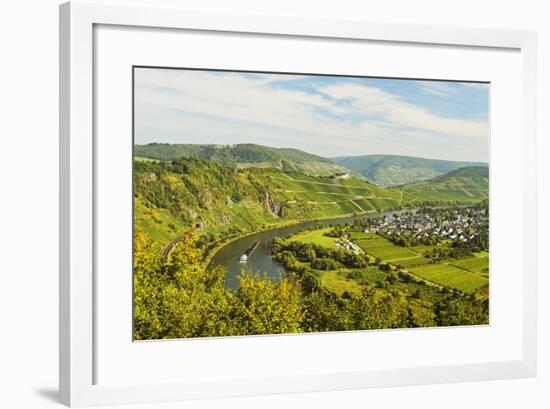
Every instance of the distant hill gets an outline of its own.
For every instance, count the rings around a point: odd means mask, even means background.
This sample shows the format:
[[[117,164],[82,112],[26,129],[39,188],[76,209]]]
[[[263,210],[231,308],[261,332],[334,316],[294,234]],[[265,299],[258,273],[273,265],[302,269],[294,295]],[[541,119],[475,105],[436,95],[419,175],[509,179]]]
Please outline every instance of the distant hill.
[[[275,148],[252,144],[220,145],[178,144],[153,143],[145,145],[135,145],[135,157],[140,157],[165,161],[169,161],[185,157],[212,160],[223,165],[241,168],[251,167],[272,168],[290,172],[300,172],[308,175],[327,176],[339,172],[344,172],[348,170],[328,159],[295,149],[285,148]]]
[[[472,166],[458,169],[430,180],[403,185],[395,188],[404,192],[404,201],[468,201],[477,202],[488,197],[489,191],[489,168],[484,166],[478,167]]]
[[[390,155],[366,155],[364,156],[352,156],[331,158],[335,163],[359,173],[370,181],[381,186],[392,186],[426,180],[439,176],[460,168],[474,166],[487,166],[487,163],[477,162],[465,162],[429,159],[414,157]]]

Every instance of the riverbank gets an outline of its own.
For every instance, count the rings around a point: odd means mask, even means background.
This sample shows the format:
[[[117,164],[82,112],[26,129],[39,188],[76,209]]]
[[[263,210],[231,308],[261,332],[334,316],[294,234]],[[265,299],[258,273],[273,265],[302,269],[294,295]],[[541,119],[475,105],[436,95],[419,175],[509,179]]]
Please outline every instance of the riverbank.
[[[285,269],[283,265],[273,259],[271,249],[271,244],[275,238],[286,238],[301,231],[321,227],[330,227],[347,223],[351,224],[357,220],[390,215],[397,212],[405,212],[415,209],[407,208],[405,209],[395,209],[379,212],[373,211],[342,215],[335,218],[322,218],[298,223],[294,222],[282,227],[264,230],[251,234],[242,235],[242,237],[236,238],[217,247],[208,258],[207,269],[216,266],[222,266],[227,270],[226,280],[228,288],[235,288],[238,284],[238,276],[243,268],[264,273],[275,280],[284,274]],[[241,256],[254,240],[260,240],[261,243],[253,256],[248,259],[246,263],[239,262]]]
[[[295,220],[284,223],[269,226],[269,228],[252,232],[248,232],[228,238],[212,249],[204,260],[206,266],[208,267],[211,261],[222,248],[238,240],[253,236],[258,234],[276,230],[283,228],[299,226],[300,225],[306,225],[312,223],[321,223],[330,220],[339,220],[348,218],[365,216],[370,215],[374,216],[396,211],[400,212],[417,209],[414,207],[411,208],[407,207],[403,207],[398,209],[389,209],[379,212],[375,210],[371,210],[363,212],[355,212],[333,217],[318,218],[305,221],[301,221]]]

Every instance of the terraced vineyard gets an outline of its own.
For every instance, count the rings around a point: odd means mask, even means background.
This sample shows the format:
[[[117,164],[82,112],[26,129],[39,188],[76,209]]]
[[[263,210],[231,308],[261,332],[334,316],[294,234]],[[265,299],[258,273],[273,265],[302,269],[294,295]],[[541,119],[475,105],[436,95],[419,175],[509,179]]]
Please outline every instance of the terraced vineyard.
[[[215,234],[232,232],[239,233],[280,226],[288,223],[331,218],[382,210],[399,208],[401,204],[401,192],[380,188],[364,180],[354,178],[346,179],[305,175],[300,173],[286,172],[271,168],[267,169],[250,168],[237,170],[209,160],[187,158],[179,161],[169,162],[150,160],[135,160],[135,206],[136,220],[149,236],[165,245],[175,238],[184,226],[198,226],[202,231]]]
[[[300,219],[313,218],[326,218],[349,214],[397,208],[401,207],[401,192],[380,188],[363,180],[353,178],[349,179],[336,179],[324,177],[314,177],[298,174],[269,171],[264,175],[275,196],[286,205],[290,212],[295,211],[295,217]]]

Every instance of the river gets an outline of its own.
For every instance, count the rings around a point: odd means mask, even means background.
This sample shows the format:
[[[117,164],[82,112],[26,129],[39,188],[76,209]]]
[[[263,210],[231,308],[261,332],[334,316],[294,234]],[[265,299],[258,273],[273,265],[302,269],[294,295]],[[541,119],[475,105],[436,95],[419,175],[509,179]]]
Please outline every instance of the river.
[[[235,288],[238,284],[237,276],[241,269],[246,268],[263,273],[265,272],[267,276],[275,280],[281,277],[285,270],[283,266],[273,260],[271,253],[271,246],[273,239],[277,237],[285,238],[301,231],[309,229],[317,225],[328,227],[332,225],[341,225],[347,223],[352,223],[356,220],[381,216],[386,216],[407,211],[415,211],[415,209],[405,209],[398,211],[392,211],[377,213],[371,213],[363,215],[307,222],[289,226],[272,229],[246,236],[235,240],[222,247],[212,258],[209,264],[209,268],[218,265],[223,266],[227,269],[226,284],[227,288]],[[240,263],[240,256],[257,240],[261,241],[259,245],[248,259],[247,263]]]

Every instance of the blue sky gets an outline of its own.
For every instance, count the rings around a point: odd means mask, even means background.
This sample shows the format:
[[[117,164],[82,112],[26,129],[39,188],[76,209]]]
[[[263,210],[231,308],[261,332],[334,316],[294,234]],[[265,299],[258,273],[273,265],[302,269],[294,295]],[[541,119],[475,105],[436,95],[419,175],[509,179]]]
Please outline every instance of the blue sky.
[[[372,154],[393,154],[455,160],[488,161],[489,129],[488,113],[489,103],[489,85],[477,83],[299,75],[266,74],[138,68],[135,72],[135,141],[139,144],[152,142],[229,144],[254,143],[277,147],[291,147],[327,157]]]

